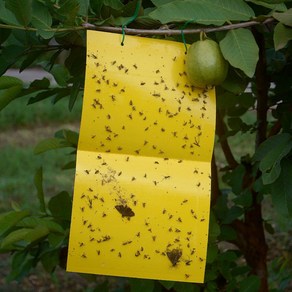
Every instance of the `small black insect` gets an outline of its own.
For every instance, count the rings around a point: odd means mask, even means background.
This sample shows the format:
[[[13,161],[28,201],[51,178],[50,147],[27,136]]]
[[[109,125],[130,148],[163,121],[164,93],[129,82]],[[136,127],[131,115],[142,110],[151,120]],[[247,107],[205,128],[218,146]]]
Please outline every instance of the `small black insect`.
[[[129,218],[135,216],[135,214],[131,208],[126,205],[116,205],[115,208],[122,216],[123,217],[128,217],[126,218],[131,219]]]
[[[180,249],[174,249],[170,251],[165,252],[167,253],[166,254],[168,258],[172,264],[172,266],[176,266],[179,261],[180,257],[181,259],[182,254],[182,250]]]

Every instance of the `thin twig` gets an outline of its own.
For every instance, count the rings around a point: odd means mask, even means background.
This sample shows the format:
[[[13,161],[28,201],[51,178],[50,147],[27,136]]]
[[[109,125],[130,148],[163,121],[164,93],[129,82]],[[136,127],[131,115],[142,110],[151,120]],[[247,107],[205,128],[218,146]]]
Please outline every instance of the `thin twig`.
[[[203,31],[207,33],[212,32],[223,31],[232,29],[249,27],[262,24],[267,24],[273,22],[274,18],[271,17],[266,19],[262,22],[254,20],[250,21],[233,24],[228,24],[223,26],[213,27],[204,27],[192,29],[183,29],[184,34],[194,34],[199,33]],[[82,24],[82,26],[71,27],[63,28],[57,28],[43,29],[43,31],[48,32],[64,32],[68,31],[89,30],[95,30],[109,32],[122,33],[122,27],[102,26],[98,26],[86,22]],[[165,28],[155,29],[142,29],[126,28],[125,26],[124,30],[126,34],[133,35],[177,35],[181,34],[182,30],[180,29],[173,29]],[[31,31],[38,31],[38,29],[33,27],[29,27],[21,26],[6,24],[0,24],[0,28],[13,29]]]
[[[183,32],[185,34],[194,34],[199,33],[203,31],[207,33],[212,32],[222,31],[234,29],[238,28],[242,28],[249,27],[262,24],[267,24],[273,22],[274,18],[271,17],[262,22],[256,21],[255,20],[251,21],[244,22],[216,27],[207,27],[209,28],[204,27],[192,29],[184,29]],[[131,35],[180,35],[182,31],[181,29],[167,29],[169,28],[161,29],[144,29],[124,28],[125,33]],[[98,26],[88,23],[84,23],[83,25],[86,29],[93,30],[103,31],[107,32],[122,33],[122,27],[102,26]]]
[[[76,27],[58,28],[42,29],[42,31],[49,32],[61,32],[74,31],[83,30],[87,29],[83,26],[76,26]],[[39,31],[39,29],[32,27],[19,26],[15,25],[4,24],[0,24],[0,28],[11,29],[23,30],[28,31]]]

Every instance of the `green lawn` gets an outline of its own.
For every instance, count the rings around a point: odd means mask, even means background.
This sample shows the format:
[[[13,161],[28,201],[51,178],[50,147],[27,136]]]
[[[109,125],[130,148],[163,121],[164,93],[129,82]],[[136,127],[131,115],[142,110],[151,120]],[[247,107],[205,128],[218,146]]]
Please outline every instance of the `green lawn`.
[[[36,193],[33,181],[35,172],[39,167],[43,167],[44,186],[47,197],[55,194],[60,191],[65,190],[71,191],[73,186],[74,178],[74,170],[61,170],[62,166],[74,158],[68,155],[68,150],[64,149],[56,151],[52,151],[42,154],[36,155],[32,152],[37,142],[53,136],[55,131],[69,126],[74,129],[78,130],[81,112],[81,100],[78,101],[72,112],[68,111],[66,99],[54,105],[48,100],[27,106],[27,100],[21,99],[15,101],[2,111],[0,115],[0,167],[1,171],[0,180],[0,211],[10,208],[12,202],[20,204],[23,207],[33,207],[37,204]]]

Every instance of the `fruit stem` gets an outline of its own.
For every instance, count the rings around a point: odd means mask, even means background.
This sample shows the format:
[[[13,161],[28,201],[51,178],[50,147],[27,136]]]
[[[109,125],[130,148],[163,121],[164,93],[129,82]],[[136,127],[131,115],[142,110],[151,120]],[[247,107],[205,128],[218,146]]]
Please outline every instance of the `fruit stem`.
[[[207,37],[206,33],[202,30],[200,33],[200,41],[204,41]]]

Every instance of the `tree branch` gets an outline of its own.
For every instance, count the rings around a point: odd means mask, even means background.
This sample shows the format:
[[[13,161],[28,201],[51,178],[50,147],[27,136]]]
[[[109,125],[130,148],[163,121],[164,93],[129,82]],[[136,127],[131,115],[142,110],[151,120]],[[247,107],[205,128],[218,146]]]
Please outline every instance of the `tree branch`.
[[[218,110],[217,112],[216,119],[216,130],[219,137],[219,141],[225,157],[227,162],[228,163],[230,168],[233,169],[237,167],[238,166],[238,162],[235,159],[232,152],[226,137],[225,138],[226,131],[226,127],[220,114]]]
[[[256,148],[264,141],[266,140],[267,132],[267,122],[268,100],[268,92],[270,85],[270,83],[266,68],[265,44],[265,40],[264,36],[255,29],[254,28],[253,34],[258,45],[259,49],[259,61],[258,61],[255,73],[255,78],[257,93],[257,106],[256,108],[258,125],[257,128],[256,144]]]
[[[43,31],[48,32],[61,32],[74,31],[83,30],[87,29],[83,26],[74,26],[76,27],[58,28],[43,29]],[[4,24],[0,23],[0,28],[11,29],[23,30],[28,31],[39,31],[39,29],[33,27],[29,27],[13,25]]]
[[[217,200],[220,195],[219,183],[217,166],[216,164],[216,160],[215,155],[213,150],[213,153],[211,163],[211,178],[212,176],[211,183],[211,204],[212,206],[215,205]]]
[[[213,32],[224,31],[233,29],[250,27],[263,24],[264,25],[276,20],[270,16],[263,21],[259,21],[255,20],[226,25],[215,27],[205,27],[190,29],[183,29],[183,34],[194,34],[202,32],[208,33]],[[89,30],[95,30],[108,32],[121,33],[123,32],[123,27],[101,26],[97,26],[93,24],[85,22],[80,26],[64,28],[55,28],[45,29],[42,31],[51,32],[64,32],[68,31]],[[165,36],[174,35],[179,35],[182,33],[182,29],[169,29],[167,25],[166,28],[154,29],[142,29],[128,28],[124,27],[124,32],[130,35],[167,35]],[[0,24],[0,28],[11,29],[23,30],[30,31],[38,31],[38,29],[33,27],[29,27],[13,25],[5,24]]]
[[[213,32],[224,31],[238,28],[242,28],[249,27],[262,24],[267,24],[273,22],[274,18],[271,17],[266,19],[262,22],[256,20],[238,23],[234,24],[230,24],[217,27],[210,27],[208,28],[204,27],[193,29],[184,29],[183,32],[185,34],[194,34],[202,32],[208,33]],[[124,28],[125,33],[131,35],[165,35],[169,36],[170,35],[180,35],[183,31],[180,29],[171,29],[167,28],[163,29],[142,29],[128,28]],[[118,33],[122,33],[123,30],[122,27],[100,26],[98,26],[88,23],[84,23],[83,25],[86,29]]]

